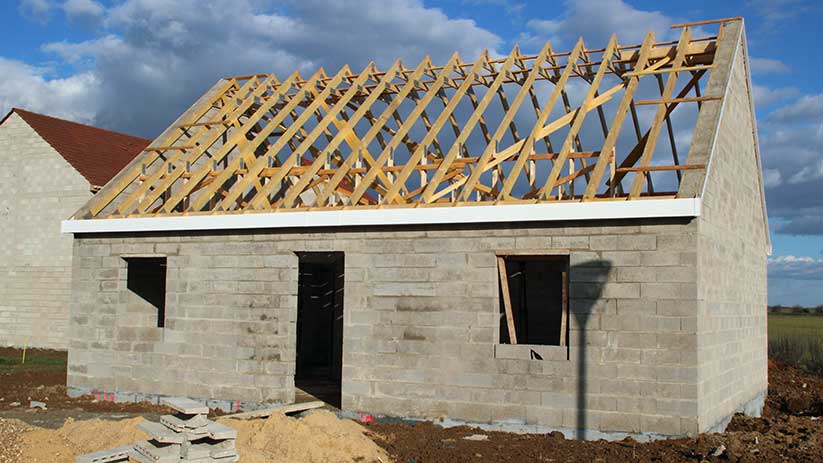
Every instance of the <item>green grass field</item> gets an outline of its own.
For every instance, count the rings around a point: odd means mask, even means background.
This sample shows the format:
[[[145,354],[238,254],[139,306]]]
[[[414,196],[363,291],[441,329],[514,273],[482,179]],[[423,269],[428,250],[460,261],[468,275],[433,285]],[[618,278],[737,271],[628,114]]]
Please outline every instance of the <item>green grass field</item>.
[[[808,315],[770,314],[768,318],[769,358],[778,360],[797,365],[807,371],[819,375],[823,375],[823,315]]]
[[[16,373],[24,371],[40,371],[57,372],[64,371],[66,367],[66,354],[53,351],[45,351],[38,349],[29,349],[26,354],[25,364],[22,363],[22,356],[19,350],[7,348],[0,348],[0,374],[7,373]]]

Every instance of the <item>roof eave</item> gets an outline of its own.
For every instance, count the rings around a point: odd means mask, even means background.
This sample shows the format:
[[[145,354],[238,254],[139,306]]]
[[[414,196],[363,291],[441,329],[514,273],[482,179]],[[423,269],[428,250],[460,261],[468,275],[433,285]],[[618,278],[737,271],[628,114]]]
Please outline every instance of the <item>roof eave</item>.
[[[70,219],[62,222],[62,233],[100,233],[173,232],[233,230],[369,226],[454,225],[460,224],[575,221],[678,218],[694,218],[701,215],[701,198],[679,198],[675,199],[653,199],[630,201],[598,201],[579,203],[557,203],[486,205],[450,207],[318,210],[236,214],[144,217],[103,219]]]

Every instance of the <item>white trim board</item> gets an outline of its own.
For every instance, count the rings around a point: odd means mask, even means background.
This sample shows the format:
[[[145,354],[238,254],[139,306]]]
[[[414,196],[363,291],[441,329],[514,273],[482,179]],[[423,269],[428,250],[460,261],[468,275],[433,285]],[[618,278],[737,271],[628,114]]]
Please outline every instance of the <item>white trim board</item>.
[[[168,232],[173,231],[229,230],[247,229],[403,225],[493,223],[516,222],[557,221],[697,217],[701,214],[701,198],[680,198],[676,199],[656,199],[625,201],[602,201],[575,203],[516,204],[446,207],[329,210],[210,215],[174,216],[105,219],[63,220],[61,229],[63,233]]]

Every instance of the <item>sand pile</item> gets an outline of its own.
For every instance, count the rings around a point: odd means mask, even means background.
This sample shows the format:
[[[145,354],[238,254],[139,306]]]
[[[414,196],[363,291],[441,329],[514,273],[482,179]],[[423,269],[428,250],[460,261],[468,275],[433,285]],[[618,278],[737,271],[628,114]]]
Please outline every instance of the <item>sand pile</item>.
[[[279,415],[274,415],[266,419],[244,421],[240,420],[222,419],[217,421],[238,430],[237,445],[240,449],[241,463],[282,463],[361,462],[365,463],[376,462],[389,463],[390,459],[365,433],[365,429],[353,421],[339,419],[333,413],[320,409],[300,419]]]
[[[240,463],[253,463],[376,462],[389,463],[390,459],[365,433],[365,429],[353,421],[339,419],[331,412],[319,410],[302,419],[279,415],[250,421],[223,419],[217,421],[238,430],[237,446],[241,455]],[[107,421],[101,420],[75,421],[69,418],[59,429],[28,428],[16,435],[20,442],[11,453],[19,455],[19,462],[73,463],[76,455],[132,444],[148,437],[137,428],[143,417],[119,421]]]
[[[136,427],[145,420],[139,417],[120,421],[106,421],[97,419],[93,420],[77,421],[70,418],[66,420],[63,426],[57,429],[33,428],[29,431],[21,434],[21,447],[22,451],[20,462],[34,462],[73,463],[75,456],[100,450],[128,445],[148,437]]]
[[[12,419],[6,419],[0,418],[0,463],[13,463],[21,461],[21,434],[29,430],[30,426],[20,421]]]

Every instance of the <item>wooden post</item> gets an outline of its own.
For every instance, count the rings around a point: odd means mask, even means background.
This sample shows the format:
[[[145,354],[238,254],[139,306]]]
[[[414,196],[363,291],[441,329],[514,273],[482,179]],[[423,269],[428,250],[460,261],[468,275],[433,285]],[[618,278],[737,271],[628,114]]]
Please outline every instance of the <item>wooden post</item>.
[[[609,163],[610,169],[609,192],[610,196],[613,197],[615,196],[615,188],[614,184],[616,165],[616,160],[615,149],[613,146],[610,155]]]
[[[498,258],[498,266],[502,291],[503,295],[504,307],[507,322],[510,344],[517,344],[517,339],[513,316],[510,293],[509,290],[505,259],[499,256]]]

